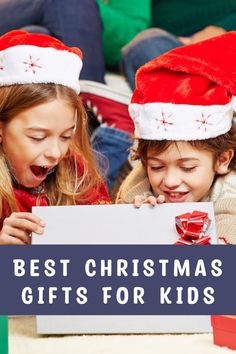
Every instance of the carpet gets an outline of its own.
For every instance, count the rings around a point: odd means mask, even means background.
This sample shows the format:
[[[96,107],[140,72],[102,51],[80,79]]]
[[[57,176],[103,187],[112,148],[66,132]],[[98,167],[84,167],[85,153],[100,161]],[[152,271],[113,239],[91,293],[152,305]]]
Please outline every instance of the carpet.
[[[9,354],[49,354],[53,353],[60,354],[120,354],[122,353],[137,354],[226,354],[235,353],[236,352],[226,348],[217,347],[213,343],[212,334],[171,334],[119,335],[92,335],[40,336],[36,334],[36,326],[34,317],[23,317],[19,318],[9,318]]]

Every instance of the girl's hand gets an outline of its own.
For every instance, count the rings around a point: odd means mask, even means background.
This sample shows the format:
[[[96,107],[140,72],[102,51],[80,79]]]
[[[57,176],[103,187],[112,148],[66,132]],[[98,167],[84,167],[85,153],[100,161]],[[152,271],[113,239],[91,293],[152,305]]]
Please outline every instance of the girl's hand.
[[[43,234],[45,223],[39,218],[32,213],[22,212],[13,212],[10,216],[4,219],[3,225],[2,229],[0,233],[0,244],[16,244],[14,245],[23,244],[30,244],[31,240],[30,236],[32,232],[39,234]]]
[[[142,197],[142,196],[137,195],[134,199],[134,206],[138,208],[141,207],[142,204],[150,204],[154,206],[158,204],[161,204],[165,202],[165,197],[162,195],[157,196],[159,197],[149,196],[145,198]]]

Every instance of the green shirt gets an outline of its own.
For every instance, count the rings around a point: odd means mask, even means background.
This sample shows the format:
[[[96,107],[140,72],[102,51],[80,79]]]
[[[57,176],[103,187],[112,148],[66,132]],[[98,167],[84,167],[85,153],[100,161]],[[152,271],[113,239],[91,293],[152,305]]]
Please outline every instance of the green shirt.
[[[118,67],[121,57],[121,48],[134,38],[139,32],[144,30],[150,26],[151,20],[151,0],[97,0],[102,21],[103,27],[103,44],[105,60],[106,65],[113,67]]]
[[[141,0],[97,0],[100,12],[103,28],[103,44],[105,60],[106,65],[112,67],[118,67],[121,57],[121,48],[129,42],[140,32],[150,27],[158,27],[164,29],[177,36],[188,36],[210,25],[220,26],[226,30],[236,30],[236,0]]]
[[[229,30],[236,30],[236,0],[153,0],[153,6],[152,15],[153,27],[159,27],[177,36],[188,36],[199,31],[209,25],[213,25],[221,27],[228,31]]]

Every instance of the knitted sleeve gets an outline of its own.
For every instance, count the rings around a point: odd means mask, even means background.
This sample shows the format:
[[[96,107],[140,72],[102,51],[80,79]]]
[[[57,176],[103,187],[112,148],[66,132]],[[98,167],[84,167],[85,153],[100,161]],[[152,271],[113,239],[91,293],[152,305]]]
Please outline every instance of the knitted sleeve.
[[[150,184],[148,178],[146,174],[146,172],[141,163],[139,163],[130,173],[122,184],[118,192],[116,199],[116,204],[126,204],[133,203],[134,197],[138,195],[148,197],[146,196],[152,195]]]
[[[235,244],[236,244],[236,198],[229,198],[225,199],[221,199],[217,200],[214,204],[215,215],[216,219],[216,223],[217,235],[220,237],[224,237],[228,243]]]

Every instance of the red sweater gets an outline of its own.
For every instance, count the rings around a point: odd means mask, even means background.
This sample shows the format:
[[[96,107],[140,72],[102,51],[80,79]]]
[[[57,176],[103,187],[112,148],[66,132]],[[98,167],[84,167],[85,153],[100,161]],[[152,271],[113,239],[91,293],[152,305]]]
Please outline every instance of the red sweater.
[[[20,212],[31,212],[33,206],[47,206],[49,205],[47,197],[44,193],[36,192],[36,193],[31,189],[24,188],[18,187],[14,187],[14,192],[19,209]],[[89,193],[89,198],[88,202],[81,202],[83,203],[78,202],[77,204],[110,204],[110,199],[106,188],[104,182],[99,189],[93,188]],[[8,215],[7,208],[3,206],[3,213],[0,220],[0,229],[1,229],[3,221]],[[78,163],[78,175],[82,174],[83,167],[80,160]]]
[[[38,201],[39,193],[33,193],[29,190],[26,189],[14,188],[14,191],[18,206],[20,211],[23,212],[31,212],[32,207],[37,205],[38,206],[49,206],[47,198],[45,194],[41,194],[39,199]],[[95,188],[89,193],[91,197],[90,198],[88,202],[82,203],[78,202],[77,204],[108,204],[111,202],[110,201],[106,188],[104,184],[103,183],[98,191],[95,190]]]

